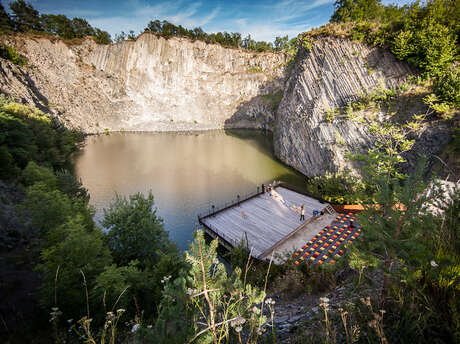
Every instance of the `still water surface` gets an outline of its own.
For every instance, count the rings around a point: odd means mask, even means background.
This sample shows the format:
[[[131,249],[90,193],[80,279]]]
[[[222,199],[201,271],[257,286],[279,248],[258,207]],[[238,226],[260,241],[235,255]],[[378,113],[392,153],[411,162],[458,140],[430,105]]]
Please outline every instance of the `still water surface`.
[[[103,209],[108,207],[116,193],[127,196],[137,192],[147,193],[150,189],[153,192],[158,213],[164,220],[165,227],[169,232],[170,239],[174,240],[181,249],[186,249],[191,241],[198,214],[209,210],[212,204],[219,206],[235,198],[256,190],[257,185],[268,181],[279,180],[301,187],[305,180],[303,176],[274,158],[271,135],[253,130],[220,130],[189,133],[117,133],[88,137],[85,148],[75,159],[76,172],[91,195],[91,203],[96,209],[96,220],[101,221],[103,214]]]

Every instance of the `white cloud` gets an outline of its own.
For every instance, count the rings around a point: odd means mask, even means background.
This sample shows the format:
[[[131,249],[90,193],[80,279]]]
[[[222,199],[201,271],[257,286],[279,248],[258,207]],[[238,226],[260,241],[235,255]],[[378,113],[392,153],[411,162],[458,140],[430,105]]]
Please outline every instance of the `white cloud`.
[[[208,12],[201,13],[199,10],[202,5],[201,1],[188,4],[183,1],[174,1],[176,2],[167,1],[153,5],[144,4],[137,0],[134,0],[132,4],[133,9],[131,13],[127,13],[123,16],[101,17],[92,18],[88,20],[92,25],[108,31],[113,35],[121,31],[125,31],[133,30],[136,32],[142,32],[145,28],[150,20],[160,19],[169,21],[177,25],[182,25],[188,28],[206,25],[214,19],[219,14],[220,10],[219,6]]]

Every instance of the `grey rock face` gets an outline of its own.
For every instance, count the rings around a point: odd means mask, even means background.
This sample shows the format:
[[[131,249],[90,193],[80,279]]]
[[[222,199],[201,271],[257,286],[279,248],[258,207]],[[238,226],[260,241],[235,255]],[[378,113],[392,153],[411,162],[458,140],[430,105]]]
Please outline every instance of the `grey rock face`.
[[[348,120],[338,120],[330,123],[325,120],[325,112],[329,109],[335,109],[355,100],[364,93],[380,87],[385,88],[394,87],[403,81],[411,71],[407,65],[396,60],[390,52],[377,48],[372,48],[360,43],[356,43],[346,39],[332,38],[321,38],[312,43],[312,49],[300,55],[285,88],[285,92],[278,111],[275,134],[275,152],[281,160],[308,176],[323,174],[327,171],[337,171],[344,168],[355,168],[345,157],[345,152],[361,152],[373,141],[362,125]]]
[[[321,175],[328,171],[334,172],[346,168],[355,169],[350,160],[344,157],[347,152],[356,153],[366,150],[373,142],[364,125],[349,120],[339,119],[330,123],[325,120],[326,110],[340,107],[377,88],[391,88],[402,82],[411,71],[407,64],[397,61],[390,52],[345,39],[335,38],[319,38],[312,45],[311,51],[299,53],[286,83],[286,69],[287,57],[281,53],[256,53],[180,38],[163,39],[151,34],[143,34],[137,40],[108,45],[99,45],[88,39],[79,45],[68,46],[60,40],[22,36],[0,38],[28,58],[28,67],[22,68],[0,58],[0,91],[52,114],[68,127],[79,128],[87,133],[98,133],[106,130],[155,131],[195,130],[229,128],[261,128],[274,130],[275,153],[281,160],[308,176]],[[408,155],[408,168],[413,168],[420,151],[435,154],[450,140],[449,127],[440,133],[439,128],[427,126]],[[388,120],[384,113],[373,114],[381,120]],[[279,95],[283,98],[278,107]]]
[[[275,108],[262,96],[282,91],[285,79],[286,56],[282,53],[256,53],[180,38],[165,39],[145,32],[137,40],[108,45],[99,45],[90,40],[85,40],[81,45],[69,46],[58,40],[53,41],[45,38],[34,39],[22,37],[9,38],[7,43],[15,46],[19,52],[28,58],[30,68],[20,68],[2,60],[0,67],[0,90],[21,100],[49,110],[69,126],[79,127],[89,134],[105,130],[162,131],[170,130],[172,123],[179,123],[187,129],[213,129],[227,127],[270,128],[274,122]]]

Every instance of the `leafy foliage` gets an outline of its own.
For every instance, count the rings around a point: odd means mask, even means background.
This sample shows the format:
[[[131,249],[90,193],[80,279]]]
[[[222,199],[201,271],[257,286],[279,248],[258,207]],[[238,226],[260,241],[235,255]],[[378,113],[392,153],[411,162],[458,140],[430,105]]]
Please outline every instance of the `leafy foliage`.
[[[34,30],[39,31],[42,29],[39,13],[30,3],[23,0],[17,0],[10,3],[9,6],[13,13],[12,18],[15,30],[23,32],[26,32]]]
[[[354,176],[347,170],[342,173],[328,173],[324,176],[317,176],[307,180],[307,191],[314,196],[322,198],[329,202],[336,204],[354,204],[358,203],[369,202],[373,192],[372,188],[368,185],[364,184],[358,176]]]
[[[20,32],[43,32],[58,36],[65,39],[83,38],[87,36],[94,36],[96,43],[109,44],[111,41],[110,34],[97,28],[93,28],[85,19],[76,17],[71,19],[61,14],[40,14],[30,3],[23,0],[16,0],[8,4],[13,14],[11,19],[5,11],[3,7],[0,7],[0,31],[7,31],[10,29]]]
[[[145,30],[146,31],[154,33],[167,39],[174,36],[181,37],[187,37],[193,40],[200,40],[209,43],[218,43],[224,46],[231,47],[239,47],[260,52],[273,50],[273,44],[262,41],[254,41],[249,34],[246,38],[242,38],[241,34],[236,32],[220,32],[208,34],[199,27],[192,29],[187,29],[180,25],[177,26],[165,20],[161,21],[159,20],[155,20],[149,22]],[[277,44],[277,50],[281,50],[280,45],[282,44],[282,40],[278,38]],[[120,38],[124,36],[125,35],[121,35]]]
[[[453,104],[457,107],[460,107],[460,65],[456,65],[451,68],[441,75],[440,75],[435,78],[434,89],[436,93],[442,101]]]
[[[335,10],[331,18],[331,22],[354,21],[359,21],[370,20],[374,19],[379,18],[382,12],[382,6],[380,0],[336,0],[334,4]]]
[[[458,67],[453,66],[458,59],[458,46],[460,31],[458,23],[458,16],[460,12],[460,5],[458,1],[442,0],[429,0],[422,4],[417,1],[411,4],[398,7],[393,5],[383,6],[380,0],[337,0],[335,4],[335,11],[331,19],[332,23],[342,23],[347,35],[353,39],[365,41],[370,44],[389,47],[398,59],[406,61],[420,69],[425,78],[434,78],[436,82],[436,92],[442,100],[458,106],[457,96],[460,92],[458,81]],[[322,32],[328,31],[325,26]]]
[[[37,109],[29,106],[13,102],[7,102],[0,105],[0,144],[3,148],[5,158],[9,164],[0,166],[0,171],[9,178],[13,178],[15,174],[7,174],[6,169],[13,171],[25,168],[29,161],[33,161],[39,164],[44,164],[54,168],[60,168],[65,167],[71,153],[75,151],[78,147],[79,142],[83,140],[83,135],[79,132],[66,129],[56,122],[48,115]]]
[[[109,209],[104,211],[104,218],[102,225],[109,230],[107,236],[107,243],[117,264],[125,265],[132,261],[137,260],[141,262],[144,267],[155,263],[164,254],[175,252],[176,248],[172,243],[168,241],[168,236],[163,227],[163,220],[157,216],[152,193],[150,192],[146,197],[140,193],[131,196],[127,199],[117,195],[114,202],[110,205]]]
[[[147,334],[154,342],[163,343],[181,343],[195,339],[200,343],[208,343],[231,342],[241,336],[243,328],[246,329],[247,343],[256,343],[259,336],[265,330],[267,317],[263,315],[265,292],[254,288],[245,281],[241,269],[236,268],[231,275],[227,274],[225,267],[217,258],[217,240],[212,241],[210,245],[206,245],[202,231],[197,231],[195,239],[186,255],[186,259],[190,267],[180,278],[166,283],[159,315],[153,331]],[[257,306],[261,304],[262,309]]]
[[[8,32],[12,31],[13,27],[13,24],[9,16],[6,12],[3,6],[4,5],[0,3],[0,32]]]
[[[27,59],[23,57],[18,54],[14,47],[4,44],[0,47],[0,57],[4,59],[8,60],[15,64],[19,66],[25,66],[27,63]]]
[[[96,280],[96,276],[103,272],[105,266],[111,265],[112,260],[109,250],[104,246],[103,235],[98,229],[90,230],[86,229],[84,224],[77,218],[75,219],[70,219],[59,230],[64,234],[64,238],[42,251],[41,256],[42,263],[38,267],[43,274],[42,299],[45,306],[49,307],[59,305],[60,309],[64,311],[67,316],[76,316],[87,313],[86,309],[85,284],[88,290],[92,289]],[[55,230],[51,229],[50,236]],[[56,298],[53,296],[56,292]]]
[[[382,176],[386,176],[386,181],[389,182],[394,178],[403,178],[406,176],[400,172],[398,168],[400,164],[406,162],[402,154],[410,150],[414,143],[414,140],[407,139],[407,131],[397,125],[388,122],[381,124],[374,122],[369,127],[369,132],[376,138],[375,147],[369,149],[366,154],[356,154],[353,158],[359,161],[365,162],[364,170],[371,180],[371,182],[376,178]]]

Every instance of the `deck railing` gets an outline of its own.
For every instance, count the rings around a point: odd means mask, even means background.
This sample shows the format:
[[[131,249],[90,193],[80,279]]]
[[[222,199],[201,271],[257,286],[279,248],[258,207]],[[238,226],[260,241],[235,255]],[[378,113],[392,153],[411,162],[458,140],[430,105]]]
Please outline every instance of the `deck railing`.
[[[236,198],[226,202],[218,205],[212,204],[209,210],[198,214],[198,219],[201,220],[204,218],[220,212],[226,209],[234,206],[245,201],[262,193],[262,184],[259,185],[255,191],[242,195],[238,195]],[[276,183],[270,182],[272,183],[263,183],[266,187],[270,184],[274,187],[281,185],[281,182],[274,182]]]

